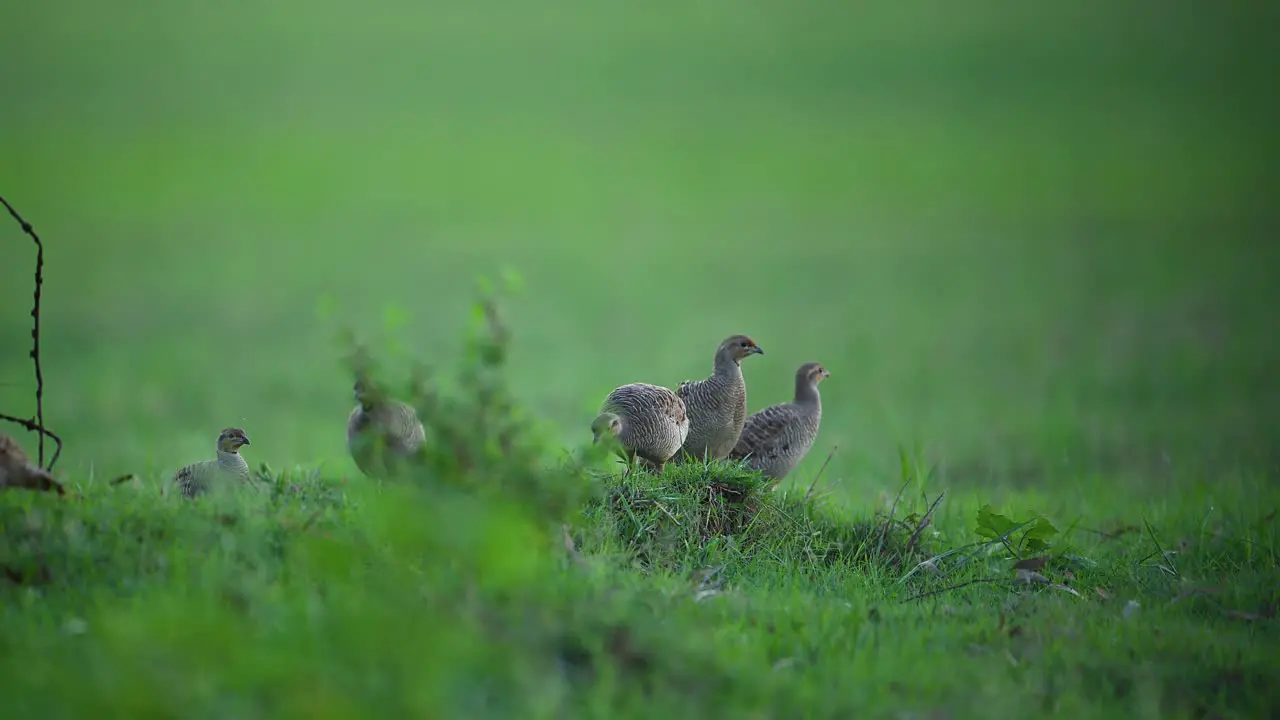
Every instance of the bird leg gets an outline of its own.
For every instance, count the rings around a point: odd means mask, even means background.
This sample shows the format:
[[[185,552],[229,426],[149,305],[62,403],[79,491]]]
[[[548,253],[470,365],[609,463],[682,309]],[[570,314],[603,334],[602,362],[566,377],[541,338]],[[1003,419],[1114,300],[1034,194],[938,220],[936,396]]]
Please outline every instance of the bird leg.
[[[665,462],[661,463],[656,463],[649,459],[644,457],[637,456],[637,464],[646,471],[656,475],[660,475],[665,467]]]

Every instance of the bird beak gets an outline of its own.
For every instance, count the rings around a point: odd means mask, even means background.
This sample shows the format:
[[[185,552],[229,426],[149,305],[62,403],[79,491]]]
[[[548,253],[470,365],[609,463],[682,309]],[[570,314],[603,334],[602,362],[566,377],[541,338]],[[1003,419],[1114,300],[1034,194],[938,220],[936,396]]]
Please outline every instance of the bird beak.
[[[241,438],[242,442],[242,446],[243,445],[247,446],[251,444],[247,436],[242,436]]]
[[[600,436],[599,433],[593,433],[593,444],[597,444],[599,440]]]
[[[824,379],[831,377],[831,375],[828,371],[824,370],[822,373],[821,377]]]
[[[759,354],[763,355],[764,353],[763,349],[757,345],[750,346],[750,353],[755,354]]]

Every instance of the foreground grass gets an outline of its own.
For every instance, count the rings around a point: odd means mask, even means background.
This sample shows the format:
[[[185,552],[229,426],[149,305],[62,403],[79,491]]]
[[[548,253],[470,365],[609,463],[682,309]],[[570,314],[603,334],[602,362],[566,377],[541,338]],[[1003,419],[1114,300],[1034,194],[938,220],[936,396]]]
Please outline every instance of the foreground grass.
[[[1265,716],[1280,707],[1274,639],[1277,584],[1276,491],[1261,478],[1244,475],[1155,507],[1086,516],[1067,509],[1046,517],[1024,499],[1006,507],[946,498],[929,466],[903,453],[901,491],[880,509],[852,511],[831,503],[822,483],[771,493],[739,466],[697,463],[623,481],[597,470],[604,458],[587,450],[549,465],[538,428],[512,405],[501,377],[501,346],[475,343],[452,406],[437,415],[421,472],[393,483],[330,477],[314,469],[261,470],[254,486],[183,502],[150,476],[120,484],[82,483],[67,499],[21,491],[1,494],[0,683],[8,717],[167,716],[647,717],[666,712],[685,717],[985,717],[1037,713],[1146,717]],[[1081,493],[1100,492],[1082,479]]]
[[[1214,510],[1189,502],[1149,516],[1150,529],[1128,532],[1093,517],[1109,535],[1071,531],[1040,554],[1053,558],[1038,571],[1048,582],[1021,583],[1000,543],[989,553],[972,549],[919,567],[918,557],[972,544],[974,508],[942,503],[924,545],[904,554],[909,528],[831,510],[794,497],[747,496],[754,507],[732,534],[709,533],[704,495],[641,478],[627,492],[666,498],[661,506],[617,501],[622,486],[613,481],[574,526],[576,562],[553,527],[521,505],[480,498],[446,487],[386,486],[309,475],[264,492],[181,503],[144,483],[91,488],[75,501],[12,491],[0,498],[4,535],[2,680],[8,717],[60,717],[102,714],[264,717],[653,715],[850,717],[910,713],[970,717],[1046,712],[1146,717],[1263,716],[1275,710],[1276,532],[1253,504]]]

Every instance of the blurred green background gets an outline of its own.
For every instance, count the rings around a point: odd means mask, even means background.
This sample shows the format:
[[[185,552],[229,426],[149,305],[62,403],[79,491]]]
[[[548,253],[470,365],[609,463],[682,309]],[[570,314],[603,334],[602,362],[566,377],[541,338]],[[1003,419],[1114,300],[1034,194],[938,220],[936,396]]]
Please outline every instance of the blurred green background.
[[[789,2],[300,3],[88,3],[11,3],[0,11],[0,191],[35,225],[47,244],[44,346],[47,422],[67,439],[62,474],[162,471],[211,455],[216,430],[231,423],[248,429],[250,462],[328,464],[350,473],[343,429],[352,398],[333,337],[343,322],[383,338],[390,307],[405,310],[395,335],[412,355],[448,365],[456,359],[474,277],[512,267],[526,286],[512,307],[515,379],[530,407],[562,428],[566,442],[584,441],[592,412],[610,388],[632,380],[672,385],[708,374],[715,345],[728,333],[750,333],[768,352],[744,363],[752,410],[788,399],[796,365],[818,359],[830,369],[820,442],[796,476],[807,479],[834,444],[841,448],[829,468],[856,500],[896,488],[897,444],[924,446],[951,482],[1049,488],[1086,473],[1106,474],[1116,489],[1147,495],[1239,465],[1272,473],[1280,460],[1276,324],[1276,135],[1274,3],[1215,6],[1173,1],[1043,3]],[[27,341],[32,244],[7,219],[0,227],[0,410],[26,416],[33,408]]]

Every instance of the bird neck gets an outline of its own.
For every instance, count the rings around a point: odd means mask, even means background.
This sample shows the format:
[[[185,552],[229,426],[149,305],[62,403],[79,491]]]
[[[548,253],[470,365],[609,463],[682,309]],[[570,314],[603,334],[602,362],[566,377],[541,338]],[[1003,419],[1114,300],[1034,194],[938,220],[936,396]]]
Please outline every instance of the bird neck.
[[[238,451],[227,451],[219,449],[217,453],[217,461],[220,466],[232,468],[247,465],[246,461],[238,453]]]
[[[714,365],[714,374],[719,376],[732,378],[741,376],[741,370],[739,362],[727,353],[718,353],[715,358]]]
[[[796,385],[794,403],[803,407],[820,408],[820,395],[816,384],[808,381],[798,381]]]

